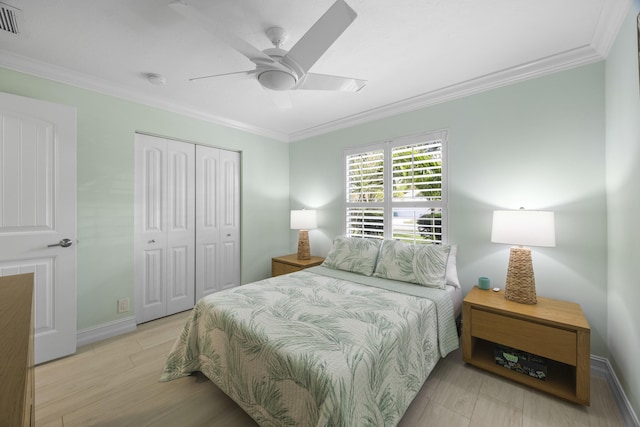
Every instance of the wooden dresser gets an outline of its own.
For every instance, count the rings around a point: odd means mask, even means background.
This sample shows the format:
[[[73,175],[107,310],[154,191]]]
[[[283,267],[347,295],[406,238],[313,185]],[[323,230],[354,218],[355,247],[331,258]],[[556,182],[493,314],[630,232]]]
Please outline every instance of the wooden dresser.
[[[33,297],[34,277],[33,273],[0,277],[0,426],[35,426],[34,407],[33,330]]]
[[[272,277],[273,277],[298,271],[311,267],[321,265],[325,258],[313,256],[308,260],[299,260],[296,253],[289,255],[272,258]]]

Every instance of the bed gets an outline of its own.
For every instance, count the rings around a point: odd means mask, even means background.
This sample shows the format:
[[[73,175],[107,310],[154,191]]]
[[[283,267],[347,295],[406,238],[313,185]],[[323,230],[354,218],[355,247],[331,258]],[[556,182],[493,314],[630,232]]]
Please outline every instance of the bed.
[[[461,300],[459,286],[450,285],[445,274],[450,248],[439,245],[436,249],[444,251],[435,262],[443,273],[438,286],[423,286],[394,276],[407,273],[408,265],[390,272],[388,266],[397,264],[399,244],[393,244],[393,252],[384,252],[386,241],[368,251],[354,250],[364,239],[349,239],[347,246],[334,244],[323,265],[305,270],[248,284],[207,296],[198,302],[168,357],[160,381],[168,381],[200,371],[229,396],[261,426],[393,426],[397,424],[439,359],[459,347],[455,321],[457,301]],[[385,267],[383,259],[390,261]]]

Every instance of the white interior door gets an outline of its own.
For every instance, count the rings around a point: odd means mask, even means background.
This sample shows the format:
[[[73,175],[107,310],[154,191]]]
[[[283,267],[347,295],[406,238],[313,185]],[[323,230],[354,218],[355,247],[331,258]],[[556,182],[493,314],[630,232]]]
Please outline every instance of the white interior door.
[[[196,153],[196,300],[211,293],[239,285],[240,279],[240,153],[203,146],[196,146]]]
[[[136,134],[135,239],[136,320],[140,323],[192,308],[195,302],[195,212],[194,162],[195,150],[194,145],[146,135]]]
[[[76,140],[76,112],[74,108],[0,92],[0,276],[34,272],[34,356],[36,364],[74,353],[76,349]]]

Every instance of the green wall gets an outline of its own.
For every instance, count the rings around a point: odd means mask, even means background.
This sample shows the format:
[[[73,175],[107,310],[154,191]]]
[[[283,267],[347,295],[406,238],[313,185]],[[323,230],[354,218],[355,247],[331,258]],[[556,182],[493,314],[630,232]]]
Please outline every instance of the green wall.
[[[556,248],[532,248],[538,295],[580,303],[592,329],[591,352],[606,357],[606,311],[607,281],[606,214],[604,151],[605,124],[604,61],[594,64],[467,97],[393,117],[311,138],[292,144],[290,152],[291,207],[312,207],[318,209],[319,229],[310,231],[312,254],[325,255],[333,238],[343,232],[343,149],[347,147],[440,129],[449,130],[449,241],[459,245],[458,260],[459,272],[465,292],[475,285],[478,276],[489,276],[495,286],[503,287],[510,247],[489,242],[493,209],[546,209],[556,212]]]
[[[77,109],[77,226],[79,243],[77,247],[77,269],[78,329],[81,330],[133,315],[134,313],[116,314],[117,298],[134,297],[133,269],[134,195],[134,140],[136,131],[205,144],[241,152],[242,166],[241,232],[242,238],[241,281],[246,283],[270,276],[270,258],[288,252],[289,164],[288,144],[252,134],[75,87],[0,68],[0,91],[73,106]]]
[[[606,143],[608,211],[608,247],[609,259],[608,282],[608,336],[609,360],[615,371],[636,414],[640,416],[640,369],[638,369],[637,356],[640,352],[640,311],[637,306],[640,299],[640,248],[638,241],[640,234],[640,224],[638,220],[640,209],[640,119],[640,97],[638,59],[638,46],[636,18],[640,12],[640,0],[635,0],[607,60],[606,73],[606,120],[607,126]]]

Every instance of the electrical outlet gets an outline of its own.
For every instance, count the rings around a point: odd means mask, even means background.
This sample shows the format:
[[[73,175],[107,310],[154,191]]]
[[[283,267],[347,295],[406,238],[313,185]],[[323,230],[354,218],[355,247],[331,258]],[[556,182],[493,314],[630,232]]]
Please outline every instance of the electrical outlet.
[[[123,299],[118,299],[117,304],[117,312],[120,313],[125,313],[129,311],[129,298],[121,298]]]

